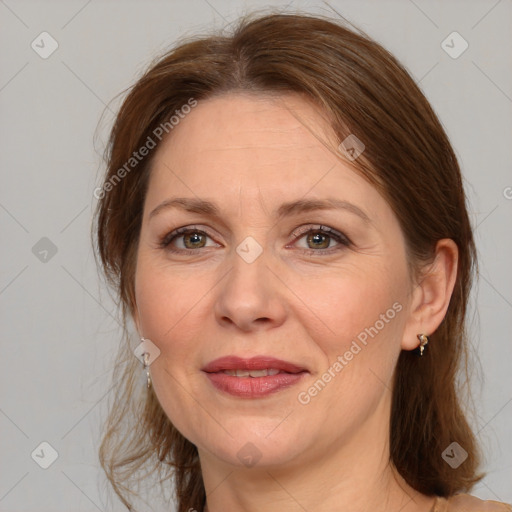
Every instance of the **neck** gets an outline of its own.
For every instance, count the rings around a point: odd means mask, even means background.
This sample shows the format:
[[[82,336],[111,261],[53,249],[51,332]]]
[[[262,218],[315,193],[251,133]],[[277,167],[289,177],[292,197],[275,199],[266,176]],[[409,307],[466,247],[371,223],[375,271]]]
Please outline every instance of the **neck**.
[[[311,450],[310,454],[301,454],[301,460],[295,460],[286,464],[249,468],[234,466],[220,461],[209,453],[199,450],[207,499],[206,512],[218,512],[229,510],[279,512],[283,510],[308,510],[366,512],[370,510],[377,512],[429,512],[435,499],[419,493],[407,484],[389,461],[389,443],[388,439],[389,425],[382,426],[382,416],[376,414],[374,419],[370,419],[347,439],[340,440],[336,446],[328,442]]]

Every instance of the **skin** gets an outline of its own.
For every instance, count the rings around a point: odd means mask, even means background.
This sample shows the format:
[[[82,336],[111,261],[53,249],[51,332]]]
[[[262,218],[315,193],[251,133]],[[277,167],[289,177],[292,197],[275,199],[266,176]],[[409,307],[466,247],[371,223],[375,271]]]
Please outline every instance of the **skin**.
[[[376,189],[356,173],[337,150],[336,138],[318,109],[296,94],[276,97],[231,93],[201,102],[175,128],[156,153],[143,213],[135,280],[137,311],[135,319],[140,334],[155,343],[162,353],[150,366],[154,391],[174,426],[198,448],[210,512],[229,510],[260,511],[429,511],[435,499],[412,490],[390,465],[388,441],[392,377],[400,351],[418,347],[417,333],[432,334],[444,317],[453,288],[457,263],[457,248],[451,240],[440,241],[428,274],[418,283],[409,273],[403,235],[393,211]],[[300,384],[263,398],[246,399],[223,394],[215,389],[200,369],[218,357],[235,354],[244,357],[267,354],[306,367],[309,371]],[[306,406],[298,401],[298,393],[311,387],[364,330],[373,325],[397,302],[403,307]],[[349,210],[311,211],[277,219],[273,212],[284,202],[300,199],[323,199],[331,196],[351,203],[367,214],[367,222]],[[215,202],[221,210],[220,218],[170,207],[149,215],[160,203],[175,197],[203,198]],[[235,250],[247,236],[255,238],[263,253],[249,264]],[[307,227],[314,232],[323,224],[349,237],[348,247],[327,235],[316,240],[307,237]],[[178,237],[165,249],[159,241],[180,226],[208,232],[195,238]],[[245,467],[236,454],[250,441],[261,457],[254,467]],[[170,248],[189,250],[195,247],[196,253],[176,254]]]

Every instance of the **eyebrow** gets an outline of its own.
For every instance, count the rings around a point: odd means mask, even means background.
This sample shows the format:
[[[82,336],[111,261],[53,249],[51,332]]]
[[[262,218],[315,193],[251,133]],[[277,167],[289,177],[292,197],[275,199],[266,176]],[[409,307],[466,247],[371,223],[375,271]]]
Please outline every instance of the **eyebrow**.
[[[349,202],[333,198],[327,198],[325,199],[302,199],[285,203],[280,206],[274,214],[277,219],[280,219],[301,213],[322,210],[330,210],[335,209],[347,211],[358,216],[366,223],[371,223],[369,216],[357,206]],[[208,215],[220,218],[221,214],[220,210],[216,204],[210,201],[204,199],[179,197],[180,198],[167,199],[154,208],[149,215],[150,219],[167,209],[178,208],[189,212]]]

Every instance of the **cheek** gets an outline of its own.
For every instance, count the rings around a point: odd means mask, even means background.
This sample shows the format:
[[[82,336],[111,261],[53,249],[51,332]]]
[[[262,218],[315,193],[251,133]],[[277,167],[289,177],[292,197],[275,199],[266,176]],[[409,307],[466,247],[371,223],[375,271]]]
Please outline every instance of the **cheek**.
[[[399,332],[401,324],[400,313],[403,308],[400,301],[402,296],[399,286],[390,279],[391,272],[376,272],[369,268],[351,272],[341,271],[334,273],[328,278],[315,282],[315,287],[306,282],[301,293],[308,298],[307,305],[319,320],[318,325],[322,326],[319,330],[318,345],[332,360],[334,352],[339,353],[348,349],[354,340],[359,340],[363,345],[370,340],[385,340]]]
[[[161,352],[161,360],[151,370],[156,372],[163,367],[162,362],[165,361],[165,367],[178,363],[182,368],[184,361],[191,357],[190,344],[191,340],[196,340],[200,338],[202,322],[197,320],[198,313],[201,309],[201,302],[208,290],[208,286],[204,279],[182,279],[177,272],[171,272],[165,268],[160,268],[145,261],[143,255],[139,261],[136,276],[136,296],[138,312],[140,316],[140,333],[157,345]]]
[[[159,348],[160,354],[150,367],[152,387],[161,405],[174,426],[182,433],[194,431],[194,425],[203,425],[202,409],[191,396],[200,396],[194,389],[198,363],[197,351],[192,347],[198,347],[199,340],[204,339],[204,322],[199,318],[201,314],[209,287],[202,279],[182,279],[177,273],[145,263],[143,257],[139,261],[136,277],[136,298],[141,324],[141,335],[150,340]],[[204,432],[201,438],[207,436],[209,432]],[[189,412],[183,414],[184,409]]]
[[[324,283],[324,293],[310,291],[308,296],[311,300],[308,304],[316,314],[308,316],[321,318],[321,322],[315,321],[320,328],[308,331],[314,343],[313,349],[318,353],[317,361],[324,361],[309,383],[299,390],[298,402],[305,406],[305,410],[322,422],[350,430],[361,424],[375,408],[389,388],[397,358],[400,351],[401,333],[404,325],[405,309],[402,298],[400,281],[394,278],[398,273],[374,272],[369,267],[365,272],[338,273]]]
[[[338,272],[325,282],[324,293],[310,293],[312,308],[322,320],[320,329],[309,333],[314,342],[314,348],[323,364],[307,387],[302,387],[299,401],[325,421],[349,427],[364,421],[390,387],[393,374],[399,352],[405,315],[400,269],[385,271],[368,267],[366,269],[342,273]],[[346,417],[346,410],[351,410],[351,417]]]

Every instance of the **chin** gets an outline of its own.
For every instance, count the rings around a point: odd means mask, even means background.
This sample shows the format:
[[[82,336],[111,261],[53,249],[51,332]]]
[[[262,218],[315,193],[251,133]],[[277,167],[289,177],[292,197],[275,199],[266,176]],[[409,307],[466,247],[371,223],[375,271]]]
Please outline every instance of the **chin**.
[[[227,464],[241,468],[245,467],[249,469],[259,469],[290,465],[294,462],[307,447],[306,437],[303,432],[293,431],[289,427],[285,428],[273,419],[272,423],[268,419],[259,421],[252,417],[245,420],[234,419],[226,424],[226,429],[232,435],[226,434],[218,438],[206,440],[198,438],[196,446],[202,446],[211,454]],[[212,427],[219,431],[218,426]],[[273,428],[268,428],[271,423]]]

